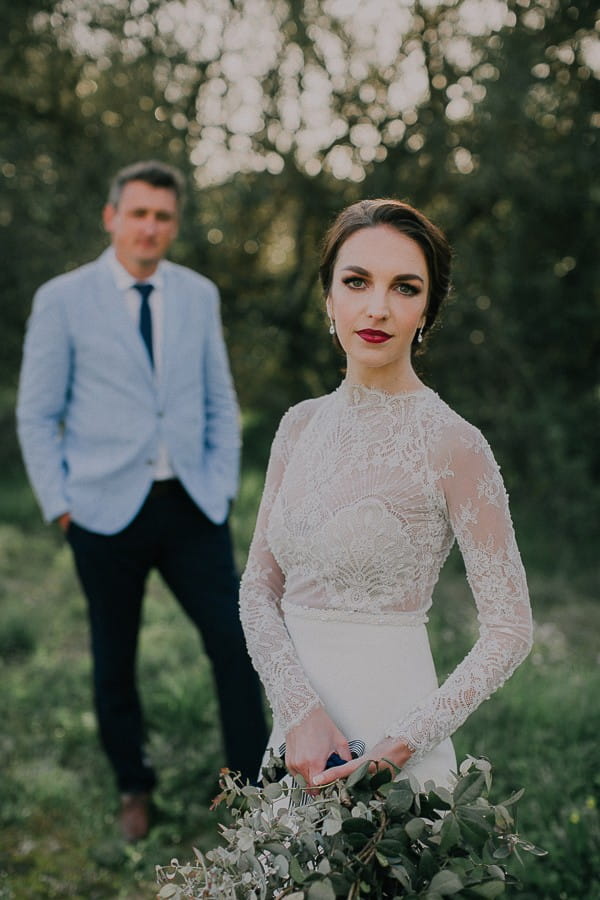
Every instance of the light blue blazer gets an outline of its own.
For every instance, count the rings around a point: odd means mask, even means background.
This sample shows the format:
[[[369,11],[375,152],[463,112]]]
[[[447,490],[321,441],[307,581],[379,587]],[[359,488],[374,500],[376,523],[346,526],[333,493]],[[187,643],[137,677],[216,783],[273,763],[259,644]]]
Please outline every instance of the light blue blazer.
[[[164,315],[162,376],[157,387],[143,341],[128,312],[104,253],[96,261],[44,284],[36,294],[26,334],[17,406],[17,427],[26,467],[45,519],[49,522],[68,510],[79,526],[106,535],[120,531],[136,516],[150,489],[159,442],[165,442],[172,468],[200,509],[216,524],[224,521],[238,485],[240,444],[239,413],[221,329],[218,292],[213,282],[189,269],[164,262],[163,279]]]

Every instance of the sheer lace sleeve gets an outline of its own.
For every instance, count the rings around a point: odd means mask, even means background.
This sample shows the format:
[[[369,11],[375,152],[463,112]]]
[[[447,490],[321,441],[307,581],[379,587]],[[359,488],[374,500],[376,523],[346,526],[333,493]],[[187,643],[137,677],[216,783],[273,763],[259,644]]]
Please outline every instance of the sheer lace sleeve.
[[[442,685],[401,721],[394,723],[388,730],[388,735],[402,737],[414,748],[416,760],[455,731],[476,707],[502,685],[527,655],[531,647],[532,625],[526,578],[516,543],[503,481],[488,444],[477,430],[461,421],[438,445],[440,456],[443,450],[444,458],[437,461],[437,481],[444,493],[452,528],[463,557],[469,582],[478,609],[479,637],[473,648]]]
[[[306,420],[307,402],[288,411],[281,422],[273,443],[255,530],[240,588],[240,614],[251,659],[261,679],[274,714],[286,732],[300,722],[314,708],[320,705],[320,700],[308,681],[283,620],[280,603],[284,590],[285,578],[270,549],[267,538],[267,527],[271,508],[278,491],[296,437]]]

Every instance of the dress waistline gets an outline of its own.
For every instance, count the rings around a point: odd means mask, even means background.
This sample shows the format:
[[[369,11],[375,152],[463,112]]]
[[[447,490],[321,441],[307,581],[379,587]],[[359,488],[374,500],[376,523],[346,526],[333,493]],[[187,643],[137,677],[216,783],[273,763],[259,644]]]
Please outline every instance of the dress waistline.
[[[284,615],[316,621],[327,622],[341,622],[353,624],[393,625],[405,627],[417,627],[428,623],[428,616],[422,612],[412,612],[394,611],[371,613],[373,612],[342,609],[307,607],[291,603],[284,599],[281,604]]]

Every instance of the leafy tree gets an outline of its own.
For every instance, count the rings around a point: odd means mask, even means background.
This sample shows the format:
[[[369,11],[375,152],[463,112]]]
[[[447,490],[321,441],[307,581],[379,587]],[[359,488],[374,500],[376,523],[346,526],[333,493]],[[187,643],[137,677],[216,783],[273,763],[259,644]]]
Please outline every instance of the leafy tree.
[[[289,403],[334,387],[339,378],[341,360],[330,347],[316,278],[318,245],[327,223],[342,206],[363,196],[396,195],[418,204],[446,229],[456,249],[455,296],[421,366],[428,381],[489,436],[506,472],[519,520],[558,564],[580,559],[592,542],[590,512],[598,497],[598,456],[592,430],[597,412],[598,348],[596,220],[600,193],[594,175],[598,144],[598,38],[595,6],[588,0],[526,0],[401,4],[391,0],[370,4],[284,0],[180,4],[166,0],[132,0],[120,3],[39,0],[5,8],[7,26],[0,52],[7,77],[0,96],[5,110],[0,167],[5,186],[0,219],[8,252],[4,278],[4,418],[11,410],[23,327],[34,288],[46,278],[95,256],[105,241],[98,222],[109,174],[138,157],[166,157],[188,173],[192,190],[176,257],[216,279],[222,290],[227,336],[243,407],[258,414],[259,434],[267,444],[276,418]],[[14,442],[4,441],[3,454],[15,453]]]

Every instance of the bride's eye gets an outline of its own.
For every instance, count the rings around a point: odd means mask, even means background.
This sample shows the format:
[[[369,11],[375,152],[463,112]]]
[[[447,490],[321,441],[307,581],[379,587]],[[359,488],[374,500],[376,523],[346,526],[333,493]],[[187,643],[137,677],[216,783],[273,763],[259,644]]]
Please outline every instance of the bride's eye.
[[[343,279],[342,280],[344,284],[352,288],[360,288],[364,287],[365,283],[364,277],[356,276],[350,276]]]
[[[404,294],[408,296],[414,296],[419,293],[419,287],[413,283],[407,282],[401,282],[396,286],[396,290],[400,293]]]

